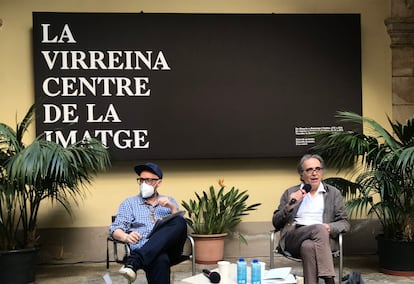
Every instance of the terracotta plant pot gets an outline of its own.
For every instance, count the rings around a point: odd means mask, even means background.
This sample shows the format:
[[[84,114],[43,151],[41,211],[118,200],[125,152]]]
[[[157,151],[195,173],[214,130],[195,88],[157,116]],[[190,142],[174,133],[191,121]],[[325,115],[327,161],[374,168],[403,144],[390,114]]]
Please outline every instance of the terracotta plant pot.
[[[222,234],[201,235],[195,234],[190,234],[194,238],[195,246],[195,262],[199,264],[216,264],[218,261],[223,260],[224,254],[224,240],[228,233],[224,233]]]

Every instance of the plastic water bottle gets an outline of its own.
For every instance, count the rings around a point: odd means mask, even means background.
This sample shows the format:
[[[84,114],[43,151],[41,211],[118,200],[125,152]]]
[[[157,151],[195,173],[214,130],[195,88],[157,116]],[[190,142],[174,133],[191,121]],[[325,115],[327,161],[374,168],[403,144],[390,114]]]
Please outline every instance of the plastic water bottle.
[[[254,284],[261,284],[261,266],[258,260],[259,259],[253,259],[252,263],[251,264],[251,283]]]
[[[244,258],[240,258],[237,262],[237,284],[246,284],[247,282],[247,264]]]

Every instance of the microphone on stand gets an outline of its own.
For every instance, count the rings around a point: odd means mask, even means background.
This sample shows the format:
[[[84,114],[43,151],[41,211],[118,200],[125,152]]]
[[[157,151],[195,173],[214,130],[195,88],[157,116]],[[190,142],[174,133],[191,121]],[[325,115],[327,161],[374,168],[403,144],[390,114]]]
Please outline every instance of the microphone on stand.
[[[301,189],[303,189],[307,192],[305,193],[309,193],[311,190],[311,185],[309,184],[304,184],[303,188]],[[297,200],[294,198],[292,198],[289,203],[289,205],[291,205],[295,204]]]
[[[219,273],[217,272],[206,270],[208,269],[203,269],[202,271],[205,276],[209,279],[211,283],[219,283],[221,279],[221,277]]]

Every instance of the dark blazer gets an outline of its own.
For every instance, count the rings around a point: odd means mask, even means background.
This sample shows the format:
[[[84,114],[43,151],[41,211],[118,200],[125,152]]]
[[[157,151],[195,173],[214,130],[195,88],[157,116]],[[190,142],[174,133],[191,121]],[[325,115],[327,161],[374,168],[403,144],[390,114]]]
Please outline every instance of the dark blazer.
[[[330,225],[331,229],[330,233],[331,239],[331,246],[333,251],[338,250],[338,244],[336,240],[339,233],[345,233],[349,231],[350,227],[346,210],[341,192],[336,188],[330,185],[323,183],[323,185],[326,191],[324,194],[324,203],[323,222]],[[301,185],[296,185],[286,190],[281,197],[279,205],[276,211],[274,211],[272,222],[276,230],[281,231],[279,244],[282,249],[285,249],[284,243],[285,237],[287,232],[295,226],[292,226],[295,217],[300,206],[300,203],[290,212],[285,209],[286,206],[290,200],[289,196],[293,192],[298,191]]]

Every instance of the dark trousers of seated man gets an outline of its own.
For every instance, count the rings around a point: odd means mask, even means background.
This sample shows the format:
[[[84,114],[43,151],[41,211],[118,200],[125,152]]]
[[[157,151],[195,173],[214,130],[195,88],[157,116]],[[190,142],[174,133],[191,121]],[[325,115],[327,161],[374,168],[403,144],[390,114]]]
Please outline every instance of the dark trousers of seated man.
[[[186,240],[187,232],[187,226],[184,218],[180,216],[176,216],[167,222],[151,235],[149,239],[141,248],[131,251],[131,253],[127,260],[127,265],[132,265],[135,270],[142,269],[145,271],[148,284],[170,284],[170,269],[171,265],[177,264],[181,259],[184,244]]]
[[[305,284],[315,284],[319,283],[318,277],[325,278],[330,278],[335,276],[329,233],[323,225],[316,224],[318,225],[298,226],[294,229],[288,232],[286,236],[285,250],[291,253],[294,257],[303,259],[302,260],[304,279]]]

